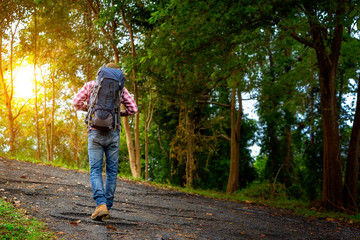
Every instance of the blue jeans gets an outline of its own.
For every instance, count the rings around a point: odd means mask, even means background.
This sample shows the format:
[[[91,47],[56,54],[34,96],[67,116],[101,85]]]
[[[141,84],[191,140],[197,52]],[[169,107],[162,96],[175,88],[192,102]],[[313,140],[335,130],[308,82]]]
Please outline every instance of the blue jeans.
[[[104,204],[106,204],[108,209],[112,209],[111,208],[113,204],[114,195],[116,187],[119,157],[119,131],[115,130],[108,132],[104,133],[98,130],[90,130],[88,136],[88,150],[90,169],[90,179],[93,193],[93,197],[95,201],[97,206]],[[106,176],[105,189],[102,176],[103,164],[103,157],[105,152]]]

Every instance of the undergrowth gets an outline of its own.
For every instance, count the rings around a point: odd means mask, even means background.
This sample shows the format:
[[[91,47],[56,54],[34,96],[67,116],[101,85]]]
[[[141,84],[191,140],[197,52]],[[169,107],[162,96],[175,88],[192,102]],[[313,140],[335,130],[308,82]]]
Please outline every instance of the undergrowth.
[[[0,198],[0,239],[24,240],[25,239],[57,239],[54,234],[48,231],[45,224],[35,219],[25,215],[24,210],[15,208],[10,202],[8,202],[2,198]]]

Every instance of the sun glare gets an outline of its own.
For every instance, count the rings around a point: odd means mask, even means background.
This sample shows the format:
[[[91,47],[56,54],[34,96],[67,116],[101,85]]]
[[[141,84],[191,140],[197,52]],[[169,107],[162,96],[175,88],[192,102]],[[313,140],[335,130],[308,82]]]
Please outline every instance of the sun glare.
[[[28,99],[32,97],[33,96],[34,82],[34,70],[32,66],[28,65],[17,68],[14,72],[14,77],[15,75],[14,82],[14,96],[17,98]]]

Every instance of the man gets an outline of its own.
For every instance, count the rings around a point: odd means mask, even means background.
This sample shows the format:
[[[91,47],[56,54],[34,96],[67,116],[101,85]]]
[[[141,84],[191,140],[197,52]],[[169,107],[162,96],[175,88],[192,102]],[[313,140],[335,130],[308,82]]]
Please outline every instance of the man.
[[[94,212],[91,216],[92,219],[97,220],[101,220],[109,215],[109,211],[112,207],[116,185],[118,168],[119,150],[119,129],[114,129],[110,131],[106,132],[96,129],[90,127],[88,135],[88,152],[90,168],[90,178],[94,199],[96,204],[96,208]],[[87,111],[90,101],[91,90],[94,86],[96,81],[95,80],[86,83],[77,94],[73,100],[73,105],[77,111]],[[125,106],[125,110],[120,111],[120,116],[124,117],[135,114],[138,110],[136,103],[126,88],[124,86],[121,98],[121,103]],[[106,176],[105,189],[102,177],[103,156],[105,152],[106,170]],[[108,63],[105,67],[119,69],[118,65],[114,63]]]

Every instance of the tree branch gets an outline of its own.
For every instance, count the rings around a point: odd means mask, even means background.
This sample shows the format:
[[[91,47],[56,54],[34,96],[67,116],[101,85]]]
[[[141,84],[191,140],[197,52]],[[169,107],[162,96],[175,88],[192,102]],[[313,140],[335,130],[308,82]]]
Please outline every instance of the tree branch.
[[[229,141],[231,141],[231,138],[224,134],[221,134],[216,137],[221,137]]]
[[[309,47],[314,48],[315,48],[314,44],[310,43],[312,42],[310,41],[309,40],[299,36],[297,33],[293,32],[291,32],[291,36],[297,41]]]
[[[228,108],[230,108],[231,105],[230,104],[226,104],[215,102],[209,101],[199,100],[196,102],[200,103],[204,103],[217,105],[222,106]]]
[[[160,129],[158,126],[158,129],[157,134],[160,147],[162,151],[163,151],[167,158],[169,158],[168,154],[167,153],[162,145],[160,135]]]

